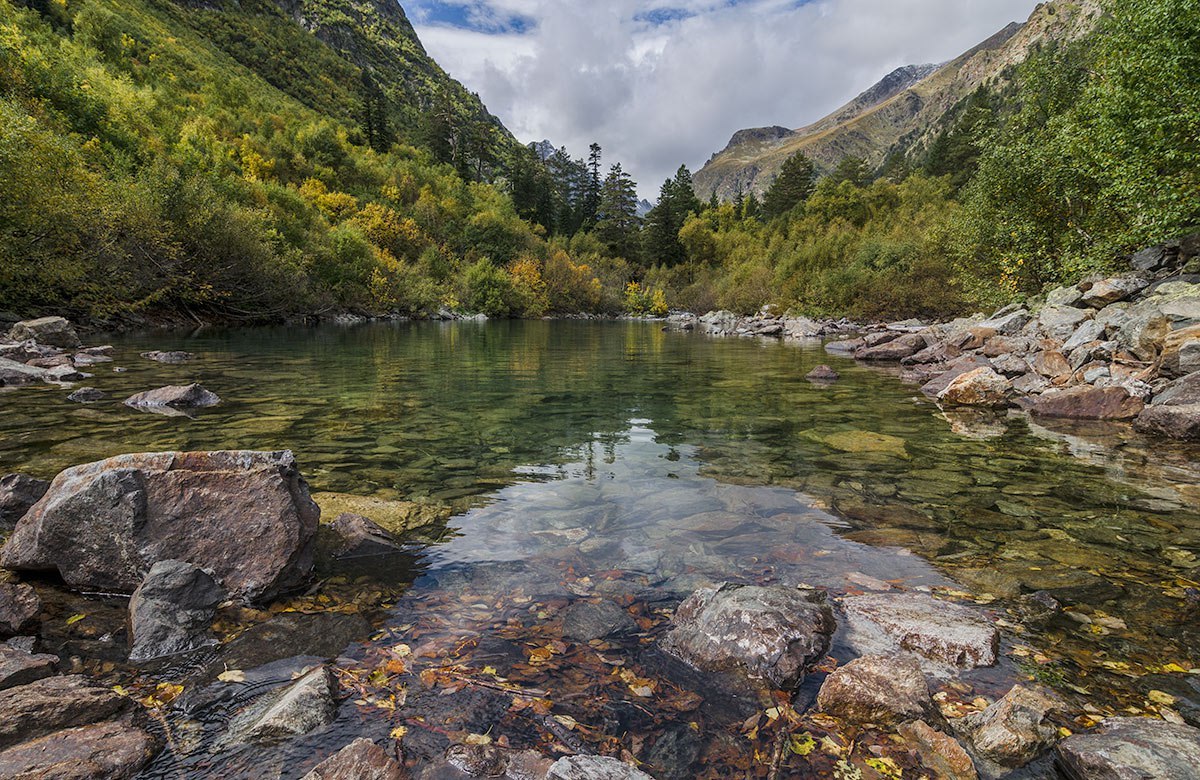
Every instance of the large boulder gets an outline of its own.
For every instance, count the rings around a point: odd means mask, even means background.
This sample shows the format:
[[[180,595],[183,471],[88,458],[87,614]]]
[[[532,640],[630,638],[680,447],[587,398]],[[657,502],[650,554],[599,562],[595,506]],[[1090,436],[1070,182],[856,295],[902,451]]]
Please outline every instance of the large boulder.
[[[24,516],[0,553],[0,566],[23,571],[56,571],[69,586],[132,593],[157,560],[182,560],[210,571],[232,597],[250,600],[266,599],[304,583],[313,566],[313,543],[319,515],[291,452],[218,451],[185,453],[173,452],[124,455],[67,469],[56,477],[46,495]]]
[[[24,780],[133,780],[158,752],[160,746],[157,740],[144,730],[121,720],[61,730],[0,751],[0,766],[3,777]]]
[[[192,564],[173,560],[164,560],[155,563],[130,600],[129,613],[131,650],[129,657],[134,663],[190,651],[216,642],[210,630],[216,607],[224,598],[224,591],[209,574]]]
[[[636,768],[617,759],[603,756],[577,755],[559,759],[550,768],[545,780],[655,780],[652,776]]]
[[[0,530],[11,530],[19,519],[46,493],[49,487],[49,482],[21,474],[9,474],[0,477]]]
[[[302,780],[406,780],[408,774],[402,765],[384,750],[369,739],[359,738],[322,762],[302,778]]]
[[[308,733],[332,722],[336,716],[337,706],[336,698],[337,682],[329,667],[323,665],[312,669],[287,686],[263,695],[231,720],[225,743],[238,744],[268,744]]]
[[[1100,309],[1111,304],[1128,299],[1140,292],[1149,286],[1149,279],[1136,273],[1122,276],[1104,279],[1088,284],[1080,285],[1085,288],[1081,299],[1081,303],[1096,309]]]
[[[1200,325],[1195,325],[1172,331],[1163,339],[1161,351],[1161,359],[1163,368],[1166,373],[1173,376],[1181,376],[1200,370]]]
[[[1067,389],[1047,392],[1038,397],[1028,408],[1031,413],[1038,416],[1054,418],[1100,420],[1130,420],[1137,417],[1143,410],[1145,404],[1141,399],[1131,396],[1126,389],[1119,387],[1102,387],[1080,386]]]
[[[1200,730],[1151,718],[1118,717],[1105,720],[1095,731],[1072,735],[1058,744],[1055,763],[1058,769],[1071,780],[1195,780],[1200,762]]]
[[[952,737],[936,730],[920,719],[900,725],[897,731],[917,752],[924,767],[932,771],[933,777],[937,780],[977,780],[978,774],[971,758],[958,741]]]
[[[964,355],[946,364],[946,370],[931,379],[921,386],[921,393],[930,398],[935,398],[951,384],[958,377],[982,367],[991,368],[991,363],[986,358],[975,355]]]
[[[999,640],[998,630],[992,622],[975,610],[918,593],[872,594],[846,598],[843,603],[857,644],[873,653],[898,649],[916,653],[929,659],[960,668],[991,666],[996,663]]]
[[[90,681],[81,676],[63,676],[40,679],[8,690],[0,698],[0,748],[5,748],[22,741],[52,733],[59,730],[93,723],[118,716],[131,710],[134,702],[109,688]]]
[[[59,657],[46,654],[33,654],[6,644],[0,644],[0,691],[30,683],[51,676]]]
[[[998,312],[988,319],[978,323],[978,328],[992,331],[996,334],[1008,336],[1019,334],[1032,319],[1032,315],[1027,310],[1018,307],[1013,310],[1007,310],[1013,307],[1007,307]]]
[[[0,357],[0,387],[17,387],[54,381],[47,370],[31,366],[6,358]]]
[[[858,658],[830,673],[819,690],[817,701],[820,710],[856,725],[870,723],[886,725],[926,716],[934,707],[921,665],[911,654],[898,654],[885,656],[868,655]]]
[[[956,377],[937,396],[938,400],[946,403],[967,406],[980,406],[996,408],[1008,405],[1012,387],[1012,382],[989,367],[980,367]]]
[[[1038,322],[1041,333],[1047,337],[1061,341],[1068,339],[1079,327],[1083,323],[1092,319],[1094,313],[1067,305],[1054,306],[1050,305],[1042,309],[1038,315]]]
[[[1153,360],[1158,356],[1167,337],[1174,332],[1200,325],[1200,284],[1192,284],[1185,282],[1168,282],[1157,287],[1154,293],[1118,312],[1112,319],[1116,327],[1117,339],[1144,360]],[[1106,310],[1096,317],[1103,320]]]
[[[184,386],[167,386],[133,395],[124,401],[125,405],[136,408],[151,410],[167,407],[177,409],[205,408],[219,404],[221,398],[197,383]]]
[[[1044,692],[1016,685],[1004,696],[981,712],[970,715],[963,719],[960,730],[968,735],[977,751],[1001,766],[1016,767],[1024,765],[1053,745],[1057,735],[1057,729],[1048,719],[1049,714],[1061,704]]]
[[[916,354],[927,348],[928,344],[920,333],[910,333],[873,346],[865,346],[855,351],[854,356],[858,360],[879,362],[898,361]]]
[[[76,348],[82,345],[79,338],[71,324],[65,318],[52,316],[19,322],[12,326],[9,332],[9,338],[14,341],[32,340],[40,344],[64,348]]]
[[[1190,441],[1200,441],[1200,402],[1191,404],[1148,406],[1141,413],[1134,422],[1134,427],[1143,433]]]
[[[743,672],[754,678],[764,678],[778,688],[791,689],[798,685],[813,665],[821,660],[828,651],[836,623],[825,592],[782,586],[747,586],[725,583],[718,587],[698,590],[686,599],[675,612],[675,626],[662,640],[663,649],[699,670],[709,672]]]
[[[24,583],[0,582],[0,638],[21,635],[35,631],[40,623],[41,601],[32,587]]]

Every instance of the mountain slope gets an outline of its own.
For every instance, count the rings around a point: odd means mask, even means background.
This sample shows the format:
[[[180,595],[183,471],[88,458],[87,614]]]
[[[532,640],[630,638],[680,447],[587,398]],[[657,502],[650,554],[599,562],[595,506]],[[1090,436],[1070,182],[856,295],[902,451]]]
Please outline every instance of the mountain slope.
[[[822,171],[829,171],[845,156],[863,157],[874,167],[896,149],[923,142],[948,111],[980,86],[996,86],[1007,79],[1012,67],[1024,61],[1033,50],[1047,41],[1072,40],[1092,30],[1101,13],[1096,0],[1058,0],[1040,5],[1025,24],[1014,23],[943,66],[910,66],[897,70],[829,116],[794,131],[778,128],[739,131],[724,150],[714,155],[695,176],[696,194],[706,198],[714,189],[722,200],[732,199],[739,189],[763,194],[787,158],[800,151],[811,157]]]

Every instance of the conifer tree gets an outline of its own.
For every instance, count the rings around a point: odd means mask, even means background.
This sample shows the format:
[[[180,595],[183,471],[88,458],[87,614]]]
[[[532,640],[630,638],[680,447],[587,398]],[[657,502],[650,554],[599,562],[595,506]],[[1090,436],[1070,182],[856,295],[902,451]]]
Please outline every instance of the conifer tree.
[[[802,152],[798,152],[784,162],[779,173],[765,194],[762,211],[767,218],[774,218],[787,213],[801,203],[807,200],[814,190],[816,173],[815,164]]]

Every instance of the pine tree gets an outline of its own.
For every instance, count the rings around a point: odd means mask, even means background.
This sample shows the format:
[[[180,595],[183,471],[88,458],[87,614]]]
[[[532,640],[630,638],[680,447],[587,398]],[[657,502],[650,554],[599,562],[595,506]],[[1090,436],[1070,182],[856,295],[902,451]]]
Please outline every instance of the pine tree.
[[[635,181],[617,164],[613,165],[601,188],[600,203],[595,231],[596,236],[614,256],[632,260],[636,259],[639,221],[637,214],[638,201]]]
[[[848,182],[857,187],[863,187],[870,183],[871,177],[867,162],[864,158],[855,156],[847,156],[842,159],[829,178],[835,183]]]
[[[807,200],[815,188],[816,169],[814,163],[802,152],[798,152],[784,162],[779,173],[765,194],[762,211],[767,218],[774,218],[787,213],[801,203]]]
[[[720,205],[720,201],[718,197],[715,187],[711,192],[709,201],[707,205],[708,209],[714,210],[718,209]]]
[[[582,225],[583,229],[589,229],[595,225],[600,199],[600,192],[602,184],[601,171],[602,149],[598,143],[592,143],[589,148],[589,156],[587,165],[588,175],[583,203]]]

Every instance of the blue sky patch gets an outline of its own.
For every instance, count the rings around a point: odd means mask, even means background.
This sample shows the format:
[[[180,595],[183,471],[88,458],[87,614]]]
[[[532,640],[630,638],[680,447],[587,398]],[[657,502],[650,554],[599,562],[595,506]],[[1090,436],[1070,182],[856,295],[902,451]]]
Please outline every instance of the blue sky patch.
[[[489,34],[524,34],[536,28],[536,20],[517,14],[501,14],[485,3],[469,2],[456,2],[452,0],[418,0],[404,4],[409,8],[414,22],[427,25],[439,25]]]

